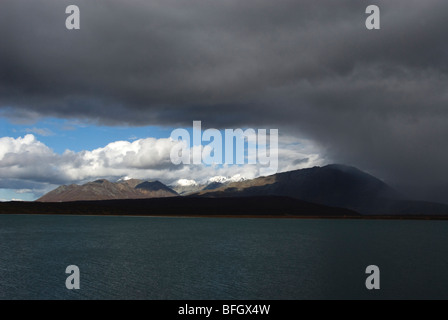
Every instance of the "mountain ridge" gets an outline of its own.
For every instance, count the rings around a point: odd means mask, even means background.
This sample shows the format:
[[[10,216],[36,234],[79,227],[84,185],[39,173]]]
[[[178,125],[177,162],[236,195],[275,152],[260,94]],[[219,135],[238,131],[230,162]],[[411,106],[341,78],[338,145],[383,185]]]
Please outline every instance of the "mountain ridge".
[[[153,198],[172,197],[179,195],[173,190],[159,181],[146,181],[135,179],[124,180],[113,183],[105,179],[100,179],[80,185],[61,186],[39,198],[35,202],[63,202],[78,201],[101,200],[137,199]]]

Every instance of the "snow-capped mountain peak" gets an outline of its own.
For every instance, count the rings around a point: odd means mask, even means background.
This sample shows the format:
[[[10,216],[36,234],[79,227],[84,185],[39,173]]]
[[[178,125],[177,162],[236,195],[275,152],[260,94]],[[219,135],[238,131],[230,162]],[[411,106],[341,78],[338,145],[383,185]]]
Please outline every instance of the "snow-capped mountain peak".
[[[230,177],[229,181],[232,182],[239,182],[247,180],[245,177],[241,176],[241,174],[237,174],[235,175],[231,177]]]
[[[185,187],[193,186],[197,186],[198,184],[195,180],[183,179],[179,179],[175,184],[175,185]]]
[[[231,177],[219,176],[217,176],[213,177],[208,179],[208,183],[223,183],[238,182],[246,180],[247,179],[243,177],[239,174],[237,174]]]
[[[126,177],[123,177],[117,180],[117,182],[122,182],[132,180],[132,178],[128,176],[124,176]]]
[[[214,176],[216,177],[212,177],[208,179],[208,183],[223,183],[227,182],[229,178],[224,176]]]

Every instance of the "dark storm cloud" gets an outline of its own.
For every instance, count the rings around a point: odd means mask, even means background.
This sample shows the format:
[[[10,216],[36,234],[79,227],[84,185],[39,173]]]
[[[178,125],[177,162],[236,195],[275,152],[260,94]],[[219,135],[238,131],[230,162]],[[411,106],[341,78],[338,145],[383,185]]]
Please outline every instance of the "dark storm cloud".
[[[206,127],[234,127],[238,126],[273,127],[308,138],[324,147],[329,157],[337,161],[355,165],[389,179],[409,184],[425,183],[440,184],[448,180],[448,146],[445,139],[448,135],[448,44],[446,40],[448,1],[419,1],[400,0],[386,1],[325,0],[321,1],[263,0],[238,1],[234,0],[86,1],[1,0],[0,8],[0,104],[10,117],[17,115],[34,115],[77,118],[111,124],[191,126],[192,120],[201,120]],[[381,31],[368,31],[365,27],[365,8],[370,4],[378,4],[381,9]],[[81,8],[81,31],[65,30],[65,6],[75,4]]]

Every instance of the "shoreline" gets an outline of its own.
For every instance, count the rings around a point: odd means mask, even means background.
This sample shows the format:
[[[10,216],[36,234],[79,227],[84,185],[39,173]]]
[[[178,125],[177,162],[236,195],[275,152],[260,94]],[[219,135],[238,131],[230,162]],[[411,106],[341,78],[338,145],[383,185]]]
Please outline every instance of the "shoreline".
[[[237,218],[270,219],[346,219],[367,220],[448,220],[448,214],[421,214],[421,211],[405,213],[392,211],[379,214],[361,214],[353,210],[336,207],[325,206],[286,197],[268,196],[264,197],[207,198],[195,197],[160,198],[142,199],[82,201],[76,202],[6,202],[0,203],[0,214],[10,215],[21,214],[67,215],[90,216],[124,216],[147,217],[168,217],[209,218]]]
[[[204,218],[227,219],[279,219],[320,220],[396,220],[432,221],[441,220],[439,221],[448,220],[448,216],[431,216],[419,215],[397,216],[374,215],[352,216],[315,216],[305,215],[301,216],[287,215],[277,215],[273,214],[269,215],[249,215],[245,214],[221,215],[196,215],[192,214],[182,215],[172,215],[138,214],[103,214],[91,213],[93,214],[85,213],[0,213],[0,216],[11,216],[15,215],[22,216],[73,216],[96,217],[125,217],[160,218]]]

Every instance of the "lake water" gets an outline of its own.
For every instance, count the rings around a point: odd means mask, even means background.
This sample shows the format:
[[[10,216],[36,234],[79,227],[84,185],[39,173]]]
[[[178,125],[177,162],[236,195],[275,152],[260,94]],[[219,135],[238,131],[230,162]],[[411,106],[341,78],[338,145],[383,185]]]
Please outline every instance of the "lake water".
[[[276,219],[164,218],[142,217],[0,215],[0,299],[269,299],[417,299],[448,299],[448,222],[442,221],[318,220]],[[381,290],[369,291],[365,286],[367,265],[377,265],[381,272]],[[80,290],[67,290],[65,285],[67,265],[77,265],[80,270]]]

